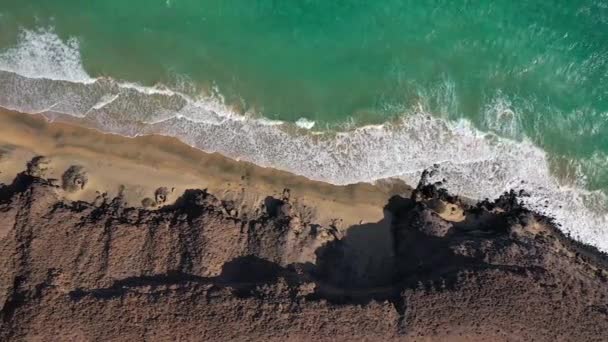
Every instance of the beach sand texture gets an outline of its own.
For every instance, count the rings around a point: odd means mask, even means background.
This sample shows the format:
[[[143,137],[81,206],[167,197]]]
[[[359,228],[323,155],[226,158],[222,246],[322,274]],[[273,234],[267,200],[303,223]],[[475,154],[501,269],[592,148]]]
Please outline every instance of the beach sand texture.
[[[0,183],[10,183],[16,173],[23,171],[26,163],[36,156],[44,156],[49,159],[47,177],[60,181],[64,172],[72,165],[82,165],[88,176],[88,182],[82,191],[66,194],[67,199],[91,201],[105,193],[107,197],[114,198],[121,190],[128,205],[141,206],[144,198],[153,198],[158,187],[166,187],[170,193],[167,199],[167,205],[186,189],[205,189],[223,199],[237,201],[244,211],[257,209],[267,195],[280,196],[286,188],[299,206],[311,208],[315,220],[323,225],[338,220],[344,227],[361,222],[374,222],[383,217],[382,208],[387,198],[394,194],[407,195],[412,188],[397,180],[389,180],[373,184],[363,183],[344,186],[338,186],[311,180],[282,171],[257,166],[247,162],[236,161],[214,153],[210,154],[188,146],[174,138],[159,136],[144,136],[129,138],[100,132],[66,123],[50,123],[41,115],[27,115],[5,110],[0,112]]]

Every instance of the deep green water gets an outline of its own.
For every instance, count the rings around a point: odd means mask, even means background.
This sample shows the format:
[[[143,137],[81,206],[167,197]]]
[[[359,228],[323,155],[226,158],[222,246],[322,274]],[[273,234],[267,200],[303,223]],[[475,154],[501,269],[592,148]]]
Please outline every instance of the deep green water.
[[[0,29],[2,46],[15,42],[19,28],[53,27],[62,38],[77,37],[80,41],[85,68],[92,76],[106,75],[150,85],[160,82],[171,84],[179,76],[186,77],[203,88],[215,84],[227,99],[257,109],[269,117],[292,120],[304,117],[319,121],[336,122],[352,116],[364,121],[381,121],[422,100],[428,101],[431,111],[451,118],[464,116],[484,127],[486,107],[499,100],[507,100],[520,119],[517,129],[558,149],[584,155],[608,147],[608,128],[604,123],[608,106],[608,4],[602,0],[570,1],[499,1],[307,0],[295,1],[273,0],[119,0],[91,1],[69,0],[42,1],[4,0],[0,6]]]

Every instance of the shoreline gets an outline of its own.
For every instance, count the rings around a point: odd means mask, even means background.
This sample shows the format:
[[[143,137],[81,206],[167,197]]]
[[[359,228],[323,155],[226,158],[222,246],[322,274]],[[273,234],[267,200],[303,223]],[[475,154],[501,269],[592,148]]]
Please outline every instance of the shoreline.
[[[284,189],[289,189],[292,196],[304,207],[315,207],[314,219],[321,224],[328,224],[340,219],[344,227],[363,222],[374,222],[383,217],[382,208],[387,198],[396,194],[407,196],[412,189],[401,180],[392,180],[339,186],[312,180],[288,172],[260,166],[244,161],[236,161],[216,153],[208,153],[187,145],[176,138],[159,135],[144,135],[131,138],[99,131],[65,122],[49,122],[43,114],[24,114],[7,110],[0,110],[0,183],[9,183],[15,174],[24,170],[27,162],[37,155],[45,156],[51,160],[48,178],[60,179],[63,172],[73,164],[81,165],[87,170],[89,181],[85,189],[74,194],[68,194],[66,199],[92,201],[102,193],[110,197],[116,196],[123,185],[126,204],[133,206],[141,206],[142,199],[153,196],[157,187],[166,187],[173,190],[168,199],[173,200],[186,189],[206,188],[220,198],[238,202],[245,211],[256,207],[268,195],[280,196]]]
[[[340,218],[348,220],[345,225],[366,222],[373,222],[381,217],[384,200],[394,194],[406,194],[419,181],[422,170],[438,166],[437,181],[447,178],[446,189],[462,198],[477,200],[497,197],[509,190],[524,190],[529,196],[522,198],[527,208],[553,218],[565,233],[580,241],[608,252],[608,231],[603,230],[608,218],[599,208],[608,208],[608,198],[604,193],[566,185],[553,175],[545,153],[530,143],[521,144],[494,136],[481,135],[465,122],[451,125],[442,120],[426,116],[414,116],[393,132],[382,130],[390,135],[375,136],[373,130],[356,130],[354,136],[344,133],[336,139],[325,140],[315,135],[290,135],[289,131],[266,126],[251,127],[237,120],[228,122],[227,127],[222,123],[201,123],[191,126],[189,122],[176,117],[160,124],[147,125],[124,118],[119,120],[107,114],[93,114],[80,118],[53,112],[38,114],[18,114],[14,111],[7,111],[11,117],[12,133],[31,126],[39,127],[41,122],[24,118],[39,118],[51,129],[35,134],[53,136],[49,131],[67,129],[58,134],[61,139],[68,137],[78,150],[72,157],[77,160],[86,152],[90,160],[105,160],[117,150],[108,147],[116,145],[125,151],[105,164],[104,173],[111,175],[119,164],[121,179],[106,176],[84,199],[90,201],[96,199],[95,189],[116,196],[121,185],[127,185],[127,198],[129,205],[136,206],[160,187],[174,188],[178,193],[191,188],[205,188],[223,198],[244,203],[242,209],[258,208],[265,194],[279,196],[285,188],[292,189],[301,200],[303,206],[312,207],[312,203],[330,204],[317,206],[316,220],[325,224]],[[19,172],[40,148],[29,146],[28,159],[22,156],[13,171]],[[145,184],[140,184],[140,174],[153,175]],[[52,137],[44,145],[55,146],[58,142]],[[409,133],[420,131],[427,135],[420,138]],[[62,167],[65,171],[71,164],[64,158]],[[331,179],[343,177],[347,186]],[[428,132],[438,135],[429,140]],[[347,179],[364,182],[351,184]],[[36,140],[30,137],[28,144]],[[81,195],[69,198],[81,199]]]

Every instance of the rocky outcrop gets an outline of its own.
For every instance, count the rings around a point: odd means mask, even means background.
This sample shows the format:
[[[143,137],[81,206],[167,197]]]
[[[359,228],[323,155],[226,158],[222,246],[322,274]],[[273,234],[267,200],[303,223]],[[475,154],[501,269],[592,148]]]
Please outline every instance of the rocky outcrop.
[[[121,197],[91,203],[62,201],[62,189],[30,172],[19,175],[12,184],[0,188],[0,340],[277,340],[514,340],[606,340],[608,336],[608,266],[606,256],[563,235],[548,219],[528,211],[518,203],[518,194],[511,192],[494,201],[470,206],[432,184],[422,182],[409,198],[396,196],[388,200],[383,221],[352,226],[346,232],[308,222],[291,206],[289,190],[279,199],[268,197],[257,211],[238,213],[232,204],[201,190],[187,190],[175,203],[155,210],[126,207]]]

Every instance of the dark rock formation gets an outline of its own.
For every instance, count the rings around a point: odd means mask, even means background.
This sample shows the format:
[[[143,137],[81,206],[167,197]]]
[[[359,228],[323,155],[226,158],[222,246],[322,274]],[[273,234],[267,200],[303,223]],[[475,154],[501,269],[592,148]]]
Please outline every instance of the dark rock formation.
[[[88,177],[87,173],[83,167],[78,165],[73,165],[64,172],[62,176],[62,186],[65,191],[70,192],[75,192],[84,189],[88,181]]]
[[[169,194],[169,192],[168,188],[164,187],[159,187],[155,192],[155,202],[159,204],[162,204],[166,202],[168,198]]]
[[[31,160],[27,163],[26,168],[27,166],[25,173],[31,176],[36,177],[45,177],[46,172],[48,169],[49,159],[43,156],[36,156]]]
[[[156,201],[151,198],[147,197],[142,200],[142,203],[141,203],[144,208],[151,208],[156,206],[157,205]]]
[[[518,194],[509,193],[495,201],[469,207],[432,184],[422,183],[410,198],[396,196],[388,200],[383,221],[350,227],[343,236],[335,227],[325,227],[301,221],[289,203],[289,191],[281,199],[267,198],[257,214],[237,215],[231,205],[202,190],[188,190],[172,205],[155,210],[124,207],[121,199],[102,199],[97,204],[61,201],[57,195],[63,190],[25,172],[0,191],[0,340],[181,340],[244,341],[325,340],[329,341],[398,340],[544,340],[587,341],[608,339],[608,268],[606,256],[563,235],[548,219],[530,212],[518,204]],[[448,205],[456,205],[463,210],[464,220],[448,221],[438,213]]]

